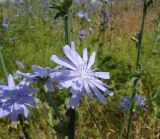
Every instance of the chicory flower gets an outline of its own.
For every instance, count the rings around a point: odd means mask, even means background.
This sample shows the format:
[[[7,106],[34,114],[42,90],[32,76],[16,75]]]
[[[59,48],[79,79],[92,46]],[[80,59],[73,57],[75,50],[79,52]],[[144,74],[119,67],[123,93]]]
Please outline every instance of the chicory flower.
[[[91,20],[88,16],[88,13],[83,11],[81,11],[77,13],[77,16],[80,18],[84,18],[85,19],[89,22],[91,22]]]
[[[50,69],[52,68],[46,67],[44,68],[39,66],[33,65],[32,68],[33,73],[23,73],[19,71],[16,72],[17,75],[21,76],[27,80],[25,81],[27,81],[31,84],[34,82],[41,82],[41,83],[46,85],[49,90],[49,91],[54,92],[54,89],[52,85],[52,81],[53,82],[55,81],[50,78],[50,73],[52,73],[56,70],[54,69]]]
[[[8,29],[9,25],[6,23],[2,23],[1,27],[3,28],[1,29]]]
[[[136,95],[134,100],[137,105],[141,107],[139,108],[145,108],[146,106],[145,101],[146,103],[146,96],[144,96]],[[120,105],[120,106],[126,110],[127,110],[131,102],[131,98],[128,96],[126,96],[121,100]]]
[[[24,115],[25,118],[29,118],[30,114],[28,107],[32,107],[37,108],[38,99],[35,98],[31,96],[30,95],[37,92],[39,90],[35,89],[31,89],[26,86],[21,83],[17,86],[16,86],[12,76],[11,73],[8,77],[8,85],[4,85],[0,84],[0,118],[6,117],[6,116],[10,115],[10,118],[11,122],[16,121],[17,121],[18,117],[19,114]]]
[[[102,82],[99,78],[108,79],[110,79],[110,75],[109,72],[97,72],[93,69],[93,65],[95,61],[95,58],[96,54],[94,51],[91,55],[89,59],[87,49],[84,49],[82,58],[81,59],[80,55],[76,52],[74,44],[72,41],[71,46],[66,45],[63,49],[63,51],[67,58],[63,58],[56,55],[51,55],[51,60],[59,65],[64,67],[65,68],[60,70],[56,73],[60,75],[58,76],[57,74],[57,80],[59,83],[59,88],[61,89],[66,88],[70,88],[70,91],[72,95],[70,99],[69,106],[73,108],[75,108],[77,104],[85,92],[86,92],[88,96],[92,99],[94,99],[93,92],[95,95],[102,104],[106,104],[106,98],[101,93],[101,91],[105,93],[110,96],[114,95],[113,94],[112,92],[107,89],[107,88],[111,88],[111,86],[109,86]]]

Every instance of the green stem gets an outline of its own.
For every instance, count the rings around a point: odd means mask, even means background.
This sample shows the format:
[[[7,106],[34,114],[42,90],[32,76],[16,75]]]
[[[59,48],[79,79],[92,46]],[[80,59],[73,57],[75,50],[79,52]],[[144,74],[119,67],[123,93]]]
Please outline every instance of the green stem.
[[[133,110],[133,104],[136,92],[135,89],[132,94],[131,101],[131,103],[130,103],[126,113],[125,116],[125,118],[121,126],[120,131],[118,137],[118,139],[122,139],[122,137],[126,123],[129,115],[132,116],[130,114],[132,108]],[[131,121],[130,120],[130,122],[131,122]]]
[[[70,108],[69,111],[69,117],[70,115],[68,127],[69,131],[68,134],[69,132],[68,137],[70,139],[75,139],[75,109]],[[70,18],[71,17],[69,17],[71,13],[69,12],[71,11],[68,11],[64,18],[64,22],[65,26],[64,24],[65,34],[65,43],[69,45],[70,43],[70,31],[71,33],[70,26],[70,20],[69,22]]]
[[[44,86],[45,94],[49,102],[53,109],[53,110],[55,113],[60,122],[64,123],[63,122],[63,120],[61,115],[53,99],[51,95],[51,91],[50,93],[46,86]]]
[[[3,72],[5,76],[6,80],[8,80],[8,73],[6,69],[5,63],[3,57],[1,50],[1,47],[0,49],[0,62]]]
[[[129,119],[128,128],[127,132],[126,139],[129,139],[130,138],[130,134],[132,127],[132,119],[134,112],[133,111],[134,107],[134,103],[135,97],[136,92],[134,91],[132,95],[131,101],[131,105],[129,110],[130,114]]]
[[[79,129],[80,139],[84,139],[83,138],[81,127],[81,121],[80,108],[78,108],[78,121]]]
[[[22,116],[23,115],[20,115],[18,116],[22,130],[25,137],[25,139],[31,139],[31,138],[28,133],[27,130],[26,126],[25,125],[24,120]]]
[[[68,138],[71,139],[75,139],[75,109],[71,108],[69,110],[70,119],[68,127],[69,131],[69,133]]]
[[[103,12],[103,8],[104,10],[106,7],[106,2],[104,1],[102,5],[102,8],[103,20],[100,25],[100,38],[99,42],[98,55],[100,56],[102,51],[103,46],[104,47],[105,36],[105,32],[106,28],[105,30],[106,26],[106,21],[105,20],[106,16]],[[100,59],[101,57],[98,58]]]
[[[2,67],[2,70],[5,76],[6,80],[8,80],[8,75],[5,64],[2,53],[2,46],[1,45],[3,45],[3,38],[0,38],[0,63],[0,67]],[[0,6],[0,10],[1,8],[0,13],[0,26],[2,24],[3,20],[3,7],[1,3]]]
[[[72,8],[69,14],[70,22],[70,26],[71,36],[70,40],[71,38],[71,41],[74,41],[74,32],[73,21],[72,12]]]
[[[142,42],[144,30],[145,22],[147,14],[147,10],[148,6],[147,4],[147,0],[144,0],[143,14],[141,28],[140,35],[138,39],[139,40],[138,43],[137,59],[136,64],[138,72],[140,72],[141,65],[140,64],[140,59],[142,46]],[[127,132],[126,139],[129,139],[130,137],[130,135],[132,127],[132,121],[133,111],[134,105],[135,91],[134,91],[132,95],[132,99],[134,99],[130,101],[132,101],[131,104],[130,112],[129,121]],[[134,87],[135,89],[137,84],[137,82]]]
[[[68,11],[64,18],[64,23],[65,37],[65,43],[69,45],[70,41],[70,29],[69,22],[70,24],[69,18],[70,20],[69,15],[69,11]]]
[[[144,30],[145,23],[147,12],[147,8],[148,8],[147,4],[147,0],[144,0],[143,16],[142,21],[140,34],[138,44],[137,58],[136,66],[139,68],[140,66],[140,58],[141,52],[142,42]]]

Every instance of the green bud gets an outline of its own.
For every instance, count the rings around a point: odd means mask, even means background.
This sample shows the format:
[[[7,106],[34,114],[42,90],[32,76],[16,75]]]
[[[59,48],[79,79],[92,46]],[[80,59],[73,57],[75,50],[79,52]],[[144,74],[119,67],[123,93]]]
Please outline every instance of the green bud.
[[[54,19],[57,19],[59,17],[63,17],[67,15],[70,8],[71,8],[73,1],[74,0],[52,0],[53,2],[51,7],[49,7],[57,10],[58,10],[58,11],[55,16]]]

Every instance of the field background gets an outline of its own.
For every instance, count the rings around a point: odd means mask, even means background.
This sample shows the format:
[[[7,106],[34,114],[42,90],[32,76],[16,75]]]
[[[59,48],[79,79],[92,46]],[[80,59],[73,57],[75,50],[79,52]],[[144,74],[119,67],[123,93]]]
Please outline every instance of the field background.
[[[116,3],[113,7],[109,6],[109,10],[112,14],[109,25],[107,27],[105,33],[105,42],[101,56],[107,59],[103,62],[97,59],[96,64],[97,65],[101,64],[101,68],[104,71],[109,71],[111,75],[111,79],[105,83],[113,85],[114,96],[108,98],[108,103],[103,106],[97,101],[91,101],[86,97],[80,101],[79,107],[76,111],[77,116],[76,129],[76,135],[77,139],[81,136],[86,139],[100,139],[100,134],[94,122],[93,117],[86,104],[85,99],[91,104],[91,109],[100,128],[107,139],[117,139],[117,137],[119,130],[124,118],[124,112],[120,105],[120,101],[123,96],[131,95],[131,81],[134,68],[135,70],[136,54],[136,49],[135,42],[130,39],[140,30],[143,6],[143,0],[123,0],[123,1]],[[28,3],[32,6],[31,11],[24,10],[24,15],[17,17],[13,3],[1,4],[0,8],[1,12],[0,18],[2,19],[1,22],[8,22],[10,27],[6,30],[1,30],[0,35],[2,51],[6,67],[9,73],[14,73],[18,68],[16,65],[16,60],[21,61],[25,67],[22,71],[25,72],[31,72],[31,66],[34,65],[53,67],[54,69],[55,64],[49,60],[52,54],[63,55],[62,48],[65,44],[63,19],[54,20],[54,18],[56,11],[48,8],[48,3],[43,1],[32,0]],[[139,94],[147,96],[147,110],[142,110],[134,114],[134,125],[131,139],[160,139],[160,117],[159,113],[160,97],[160,22],[157,26],[157,19],[160,18],[160,5],[159,0],[149,7],[145,28],[143,43],[141,60],[144,70],[144,75],[141,81]],[[88,4],[86,7],[88,14],[92,21],[90,24],[85,21],[81,25],[81,20],[77,17],[76,13],[81,10],[81,6],[75,4],[72,9],[73,39],[77,50],[81,55],[83,48],[88,48],[89,52],[95,51],[97,52],[99,45],[99,28],[102,18],[99,8],[95,12]],[[64,131],[59,126],[51,109],[46,110],[44,106],[47,102],[41,90],[37,97],[41,99],[38,111],[32,111],[32,116],[26,123],[26,124],[33,139],[51,139],[53,133],[56,139],[61,137],[57,134]],[[10,124],[9,118],[0,119],[0,139],[16,139],[21,137],[20,125],[17,123]],[[67,104],[69,97],[68,90],[58,90],[55,84],[56,92],[52,95],[64,118],[67,116]],[[86,29],[86,36],[81,42],[78,33],[80,29]],[[0,81],[5,83],[5,77],[2,71],[0,71]],[[93,33],[89,32],[89,27],[93,27]],[[50,130],[53,125],[55,126],[55,130]],[[156,95],[156,100],[152,97]]]

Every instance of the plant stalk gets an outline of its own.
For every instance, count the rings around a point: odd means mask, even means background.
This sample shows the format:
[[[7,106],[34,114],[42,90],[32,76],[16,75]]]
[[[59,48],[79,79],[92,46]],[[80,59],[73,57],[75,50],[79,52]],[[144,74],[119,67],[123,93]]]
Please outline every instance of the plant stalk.
[[[106,3],[104,0],[102,3],[102,11],[103,19],[100,25],[100,37],[99,35],[100,39],[99,37],[99,43],[98,54],[99,56],[103,54],[100,53],[102,52],[102,48],[104,47],[105,37],[106,23],[107,24],[106,20],[106,16],[104,12],[106,8]],[[100,56],[99,59],[101,58]]]
[[[138,48],[137,55],[137,60],[136,65],[138,69],[140,66],[140,60],[141,52],[142,42],[144,30],[145,22],[147,14],[147,10],[148,6],[147,5],[147,0],[144,0],[144,4],[143,13],[142,21],[140,35],[138,41],[138,46],[137,44]]]
[[[68,11],[64,18],[64,23],[65,37],[65,42],[68,46],[70,43],[70,27],[69,22],[70,24],[69,18],[70,20],[69,15],[70,15],[69,12],[70,11]]]
[[[0,67],[1,66],[6,79],[7,81],[8,79],[8,75],[7,71],[3,57],[1,50],[1,47],[0,50],[0,65],[1,63]]]
[[[129,139],[130,137],[132,126],[132,120],[134,112],[133,111],[134,107],[134,103],[136,91],[137,81],[134,86],[132,95],[131,100],[131,102],[126,114],[125,119],[121,127],[120,132],[118,138],[118,139],[122,139],[122,137],[126,121],[127,121],[129,115],[128,127],[127,130],[126,139]],[[136,63],[137,71],[140,72],[141,65],[140,64],[140,59],[142,46],[142,42],[144,30],[145,22],[147,14],[147,10],[148,6],[147,4],[147,0],[144,0],[143,13],[142,21],[141,26],[140,34],[138,40],[137,48],[138,48],[137,52],[137,56]],[[139,77],[138,81],[140,79]]]
[[[140,64],[140,60],[142,45],[142,41],[144,32],[145,22],[147,14],[147,10],[148,6],[147,4],[147,0],[144,0],[143,13],[141,28],[140,35],[138,41],[138,46],[137,44],[138,48],[137,55],[137,60],[136,64],[138,72],[140,72],[141,65]],[[131,130],[132,128],[132,124],[133,110],[134,106],[135,92],[133,92],[132,95],[131,105],[130,112],[128,127],[127,132],[126,139],[129,139],[130,137]],[[136,83],[134,87],[135,88],[136,88],[137,82]]]
[[[135,97],[136,92],[134,91],[133,92],[131,100],[131,103],[130,101],[131,105],[129,109],[129,114],[130,112],[129,117],[128,129],[127,132],[126,139],[129,139],[130,137],[130,135],[132,127],[132,120],[134,112],[133,111],[134,107]]]
[[[19,120],[23,133],[25,137],[25,139],[31,139],[31,138],[28,133],[27,130],[27,129],[25,125],[24,120],[22,116],[23,115],[20,115],[18,116]]]
[[[63,123],[63,120],[61,115],[53,99],[51,95],[51,92],[49,92],[46,86],[44,86],[45,94],[47,98],[48,99],[50,104],[51,104],[52,108],[56,115],[59,121]]]
[[[71,139],[75,139],[75,109],[71,108],[69,108],[69,119],[68,130],[69,130],[68,134],[68,138]],[[70,39],[70,35],[71,31],[70,26],[70,21],[68,21],[72,18],[69,17],[71,13],[69,12],[71,11],[68,11],[64,18],[64,25],[65,29],[64,27],[65,31],[65,42],[68,46],[69,45],[71,40]]]

